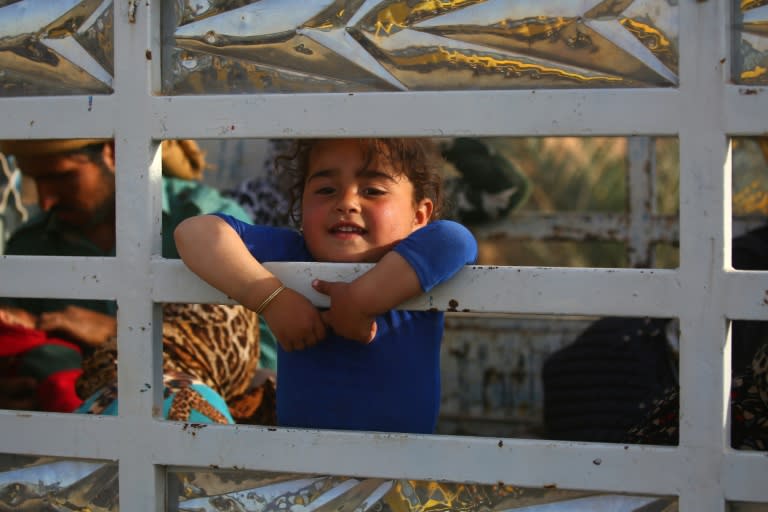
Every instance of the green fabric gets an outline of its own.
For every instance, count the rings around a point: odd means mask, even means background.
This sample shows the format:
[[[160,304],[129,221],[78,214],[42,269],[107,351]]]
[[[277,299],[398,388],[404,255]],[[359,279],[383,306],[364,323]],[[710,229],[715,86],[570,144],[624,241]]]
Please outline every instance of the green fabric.
[[[232,199],[222,196],[218,191],[199,182],[163,176],[162,257],[174,259],[179,257],[173,237],[173,231],[182,220],[195,215],[218,212],[228,214],[245,221],[250,221],[249,214]],[[43,213],[30,220],[15,231],[6,244],[5,254],[14,255],[84,256],[108,257],[115,255],[114,249],[104,252],[75,231],[66,229],[51,213]],[[75,305],[114,316],[117,312],[116,301],[60,299],[37,299],[15,298],[3,299],[0,303],[21,307],[35,314],[63,309],[68,305]],[[261,348],[260,362],[263,368],[276,369],[276,339],[264,322],[260,318]]]
[[[260,367],[275,370],[277,370],[277,340],[267,324],[260,317],[259,320],[260,342],[260,355],[259,360]]]
[[[218,191],[199,182],[168,177],[163,177],[163,245],[162,254],[164,258],[179,258],[173,237],[173,232],[178,224],[185,219],[197,215],[209,213],[224,213],[245,221],[250,221],[250,217],[244,209],[232,199],[222,196]]]
[[[528,178],[511,161],[480,139],[474,138],[456,138],[451,146],[443,150],[443,157],[452,164],[461,175],[461,179],[458,185],[460,199],[453,199],[458,202],[456,216],[458,221],[469,225],[497,220],[506,217],[527,201],[532,187]]]
[[[26,375],[35,377],[39,379],[44,379],[58,371],[81,368],[82,360],[80,353],[72,348],[53,344],[46,344],[31,349],[23,354],[19,370],[20,375]]]

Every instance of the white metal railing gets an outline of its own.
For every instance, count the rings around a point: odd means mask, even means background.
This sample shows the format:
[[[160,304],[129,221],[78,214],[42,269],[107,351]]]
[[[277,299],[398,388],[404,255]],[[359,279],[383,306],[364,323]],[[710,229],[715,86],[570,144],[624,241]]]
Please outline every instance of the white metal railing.
[[[764,297],[768,279],[765,273],[730,270],[730,136],[762,134],[768,129],[767,89],[730,85],[728,74],[730,15],[729,1],[680,1],[680,84],[678,89],[487,91],[165,97],[158,96],[159,56],[159,2],[115,2],[115,74],[113,95],[0,99],[0,138],[115,137],[117,161],[117,254],[115,258],[4,257],[0,262],[0,284],[3,296],[66,297],[118,299],[120,416],[98,417],[5,411],[0,413],[0,451],[119,461],[120,509],[127,511],[161,510],[164,503],[164,466],[233,467],[262,470],[493,483],[676,495],[683,511],[723,511],[727,501],[768,502],[768,460],[763,453],[735,452],[728,444],[729,319],[767,320]],[[160,171],[155,152],[159,138],[272,138],[302,136],[468,135],[663,135],[680,137],[680,267],[675,270],[526,268],[469,268],[432,295],[438,307],[447,308],[451,298],[473,311],[678,317],[681,325],[681,439],[678,447],[629,446],[526,440],[306,431],[238,426],[210,426],[191,435],[179,424],[154,420],[153,413],[162,401],[159,301],[220,301],[224,298],[199,281],[178,262],[160,259]],[[295,279],[304,266],[275,265],[280,278],[309,295],[309,288]],[[320,277],[337,276],[338,267],[313,265],[306,271]]]

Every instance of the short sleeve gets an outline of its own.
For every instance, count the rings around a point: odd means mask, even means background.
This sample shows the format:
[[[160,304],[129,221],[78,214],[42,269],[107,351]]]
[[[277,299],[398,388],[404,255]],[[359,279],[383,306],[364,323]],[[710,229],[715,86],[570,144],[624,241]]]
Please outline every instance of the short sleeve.
[[[422,288],[425,292],[456,274],[463,266],[473,264],[477,258],[477,243],[473,235],[467,228],[456,222],[445,220],[439,220],[428,224],[424,227],[415,231],[395,246],[394,250],[404,258],[416,272]]]
[[[251,254],[260,262],[279,261],[314,261],[306,248],[303,237],[300,233],[292,229],[280,227],[255,225],[243,221],[230,215],[216,213],[215,215],[225,221],[241,238]]]

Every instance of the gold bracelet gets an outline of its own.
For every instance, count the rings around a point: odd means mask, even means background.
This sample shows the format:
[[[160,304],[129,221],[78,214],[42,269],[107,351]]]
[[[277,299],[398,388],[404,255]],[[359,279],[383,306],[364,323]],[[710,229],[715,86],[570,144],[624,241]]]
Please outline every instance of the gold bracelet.
[[[259,306],[256,310],[255,309],[256,314],[261,314],[267,307],[286,287],[285,285],[281,285],[266,298]]]

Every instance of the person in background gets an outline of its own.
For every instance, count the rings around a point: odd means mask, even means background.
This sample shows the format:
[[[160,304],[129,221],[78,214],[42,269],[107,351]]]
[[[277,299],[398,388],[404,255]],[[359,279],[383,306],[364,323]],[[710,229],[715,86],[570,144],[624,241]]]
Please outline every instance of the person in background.
[[[445,315],[441,312],[395,310],[396,306],[446,280],[477,258],[477,243],[469,231],[457,222],[438,220],[441,204],[440,156],[429,139],[338,139],[298,141],[296,152],[282,160],[292,170],[294,199],[301,232],[286,228],[252,225],[227,215],[204,215],[185,220],[177,227],[175,237],[181,257],[193,272],[243,305],[263,316],[279,340],[277,404],[277,421],[280,426],[424,433],[434,432],[440,403],[439,353]],[[285,286],[261,264],[268,261],[301,261],[375,263],[372,268],[351,283],[314,281],[314,289],[330,297],[330,309],[321,312],[303,296]]]
[[[5,255],[115,256],[115,147],[113,141],[101,139],[3,140],[0,151],[14,157],[23,174],[35,182],[40,212],[13,233],[6,244]],[[116,336],[116,303],[112,301],[14,298],[5,300],[4,324],[28,329],[23,337],[17,332],[6,333],[8,338],[26,347],[32,338],[42,343],[16,357],[3,357],[0,363],[4,370],[0,379],[0,408],[43,409],[53,393],[69,395],[57,403],[54,410],[69,410],[83,398],[74,395],[74,382],[82,373],[79,367],[83,358]],[[190,140],[169,140],[162,143],[163,242],[162,255],[167,258],[178,258],[171,233],[182,219],[202,213],[222,212],[244,220],[249,217],[235,202],[199,182],[205,167],[204,155],[195,142]],[[57,374],[65,380],[52,388],[50,380]],[[67,343],[47,343],[47,334]]]

